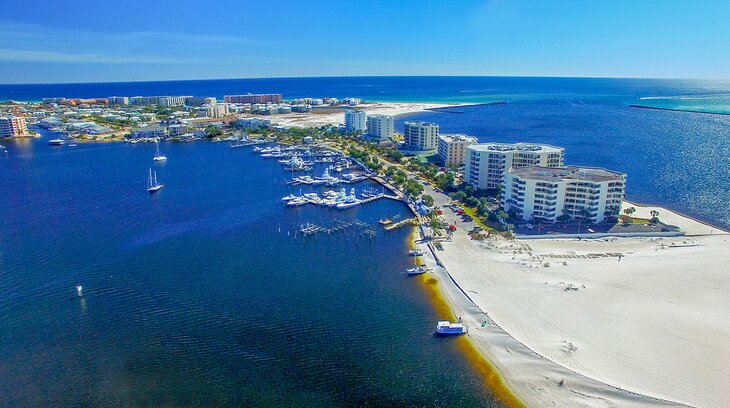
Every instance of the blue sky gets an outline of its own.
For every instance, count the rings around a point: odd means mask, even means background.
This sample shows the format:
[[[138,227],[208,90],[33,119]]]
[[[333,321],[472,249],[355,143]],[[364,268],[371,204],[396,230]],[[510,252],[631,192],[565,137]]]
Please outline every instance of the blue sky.
[[[391,75],[490,75],[716,78],[730,78],[730,1],[521,1],[517,0],[453,1],[249,1],[81,1],[29,1],[7,0],[0,18],[0,83],[79,82],[179,79],[312,76]]]

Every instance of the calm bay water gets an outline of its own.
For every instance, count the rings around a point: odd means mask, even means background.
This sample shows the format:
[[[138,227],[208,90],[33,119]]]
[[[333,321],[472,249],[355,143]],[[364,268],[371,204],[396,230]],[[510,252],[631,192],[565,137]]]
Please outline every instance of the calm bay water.
[[[291,173],[245,149],[230,149],[225,143],[162,144],[169,162],[155,166],[166,187],[153,197],[146,192],[146,172],[152,164],[153,145],[106,144],[52,147],[40,140],[8,144],[9,154],[0,159],[2,175],[0,246],[0,406],[488,406],[494,404],[482,381],[462,357],[453,339],[436,339],[431,334],[438,316],[429,303],[424,284],[401,273],[412,261],[407,255],[408,230],[386,233],[380,227],[374,240],[353,232],[304,240],[292,230],[306,221],[330,226],[334,218],[375,223],[382,215],[408,214],[403,204],[385,199],[347,212],[310,207],[286,209],[279,198],[300,189],[283,183]],[[85,296],[79,299],[73,286],[83,284]]]

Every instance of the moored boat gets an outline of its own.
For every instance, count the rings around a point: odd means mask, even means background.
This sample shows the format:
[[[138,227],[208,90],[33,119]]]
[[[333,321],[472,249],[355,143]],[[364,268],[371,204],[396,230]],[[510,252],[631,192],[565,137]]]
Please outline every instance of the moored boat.
[[[422,251],[418,249],[414,249],[409,251],[409,255],[414,256],[422,256],[424,255],[423,251]]]
[[[407,269],[406,271],[409,276],[422,274],[428,271],[428,268],[422,265],[418,266]]]
[[[164,185],[158,182],[156,176],[156,171],[153,173],[152,169],[149,170],[148,186],[147,191],[151,194],[156,192],[161,189]]]
[[[452,335],[459,335],[467,333],[467,330],[462,323],[454,323],[447,321],[437,321],[436,334],[439,335],[445,336]]]

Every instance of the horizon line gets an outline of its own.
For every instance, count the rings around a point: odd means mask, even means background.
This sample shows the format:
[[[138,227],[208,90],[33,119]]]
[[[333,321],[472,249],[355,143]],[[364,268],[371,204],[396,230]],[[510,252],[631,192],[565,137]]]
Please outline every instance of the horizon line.
[[[690,78],[668,77],[642,77],[620,76],[571,76],[567,75],[563,76],[557,75],[322,75],[320,76],[284,76],[262,77],[199,78],[181,79],[137,80],[103,81],[79,82],[46,82],[0,83],[0,86],[24,86],[47,85],[69,85],[102,84],[142,83],[161,82],[181,82],[204,81],[249,80],[301,79],[348,78],[459,78],[542,78],[549,79],[553,78],[558,79],[615,79],[638,80],[675,80],[698,81],[730,81],[730,78]]]

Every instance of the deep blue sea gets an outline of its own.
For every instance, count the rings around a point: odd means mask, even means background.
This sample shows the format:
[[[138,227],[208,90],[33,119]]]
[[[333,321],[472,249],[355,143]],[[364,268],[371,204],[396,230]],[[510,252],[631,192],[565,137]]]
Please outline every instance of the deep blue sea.
[[[282,207],[280,197],[299,190],[283,183],[290,173],[244,149],[230,149],[223,143],[162,144],[168,163],[152,164],[154,146],[147,144],[79,144],[76,148],[47,146],[48,135],[34,141],[3,141],[8,153],[0,153],[0,371],[0,406],[124,407],[171,406],[489,406],[493,400],[454,342],[430,336],[438,318],[421,280],[408,279],[401,273],[409,264],[406,229],[368,239],[355,232],[304,240],[292,233],[302,222],[333,223],[333,218],[374,223],[384,215],[407,214],[402,204],[385,200],[347,211]],[[188,94],[206,96],[253,92],[281,92],[286,97],[355,97],[384,101],[509,102],[505,104],[454,108],[452,113],[429,112],[398,119],[397,130],[407,118],[439,122],[442,132],[473,134],[483,141],[543,142],[566,147],[566,163],[606,167],[628,173],[628,199],[664,206],[730,228],[730,116],[629,108],[642,96],[729,95],[729,82],[613,79],[380,77],[374,78],[316,78],[47,85],[0,85],[0,99],[35,100],[50,96],[95,97],[122,95]],[[145,190],[148,168],[155,167],[165,188],[152,198]],[[76,297],[75,284],[85,286],[85,297]]]

